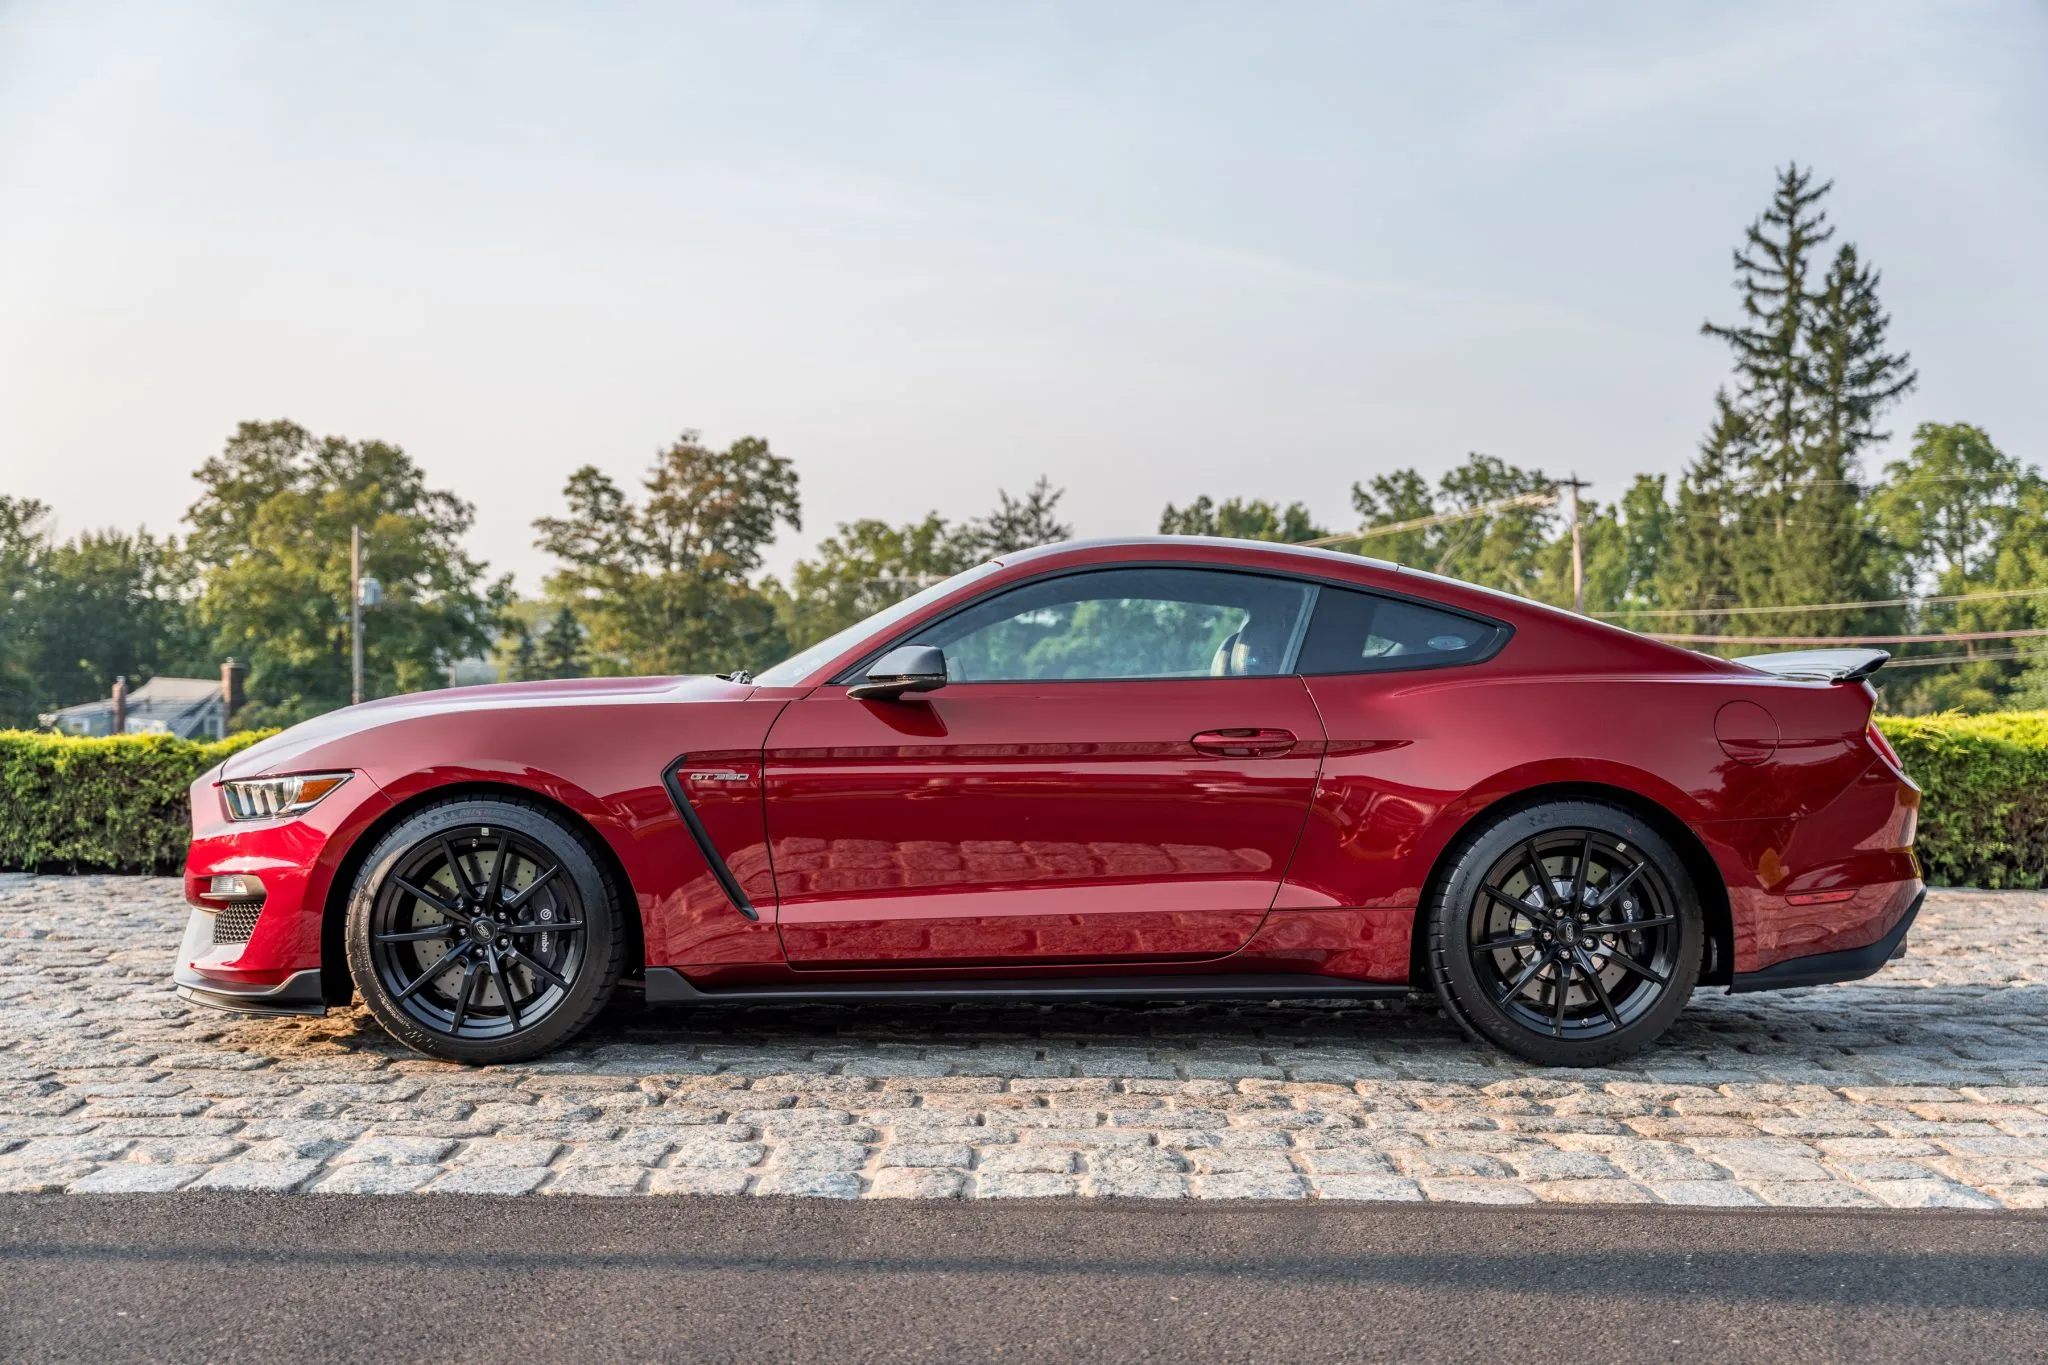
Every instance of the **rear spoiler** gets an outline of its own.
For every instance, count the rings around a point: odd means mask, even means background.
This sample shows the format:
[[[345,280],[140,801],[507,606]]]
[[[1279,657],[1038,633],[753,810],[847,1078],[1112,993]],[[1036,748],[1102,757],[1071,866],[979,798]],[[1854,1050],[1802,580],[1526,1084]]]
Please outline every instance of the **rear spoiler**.
[[[1836,684],[1863,681],[1879,670],[1891,657],[1889,651],[1867,648],[1842,648],[1778,652],[1736,658],[1732,661],[1785,679]]]

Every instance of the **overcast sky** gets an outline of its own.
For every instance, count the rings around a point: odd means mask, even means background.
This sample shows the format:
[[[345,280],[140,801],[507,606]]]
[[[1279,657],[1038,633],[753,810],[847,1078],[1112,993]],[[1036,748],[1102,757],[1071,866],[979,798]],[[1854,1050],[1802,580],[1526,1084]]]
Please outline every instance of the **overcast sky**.
[[[2038,3],[1500,4],[283,4],[0,2],[0,490],[52,502],[65,532],[105,524],[171,530],[195,491],[189,474],[242,419],[289,417],[318,432],[393,440],[479,509],[473,549],[532,590],[547,566],[529,526],[585,461],[631,481],[680,429],[763,437],[800,467],[806,529],[777,546],[776,568],[845,518],[969,514],[1049,473],[1083,535],[1151,532],[1163,503],[1204,493],[1304,500],[1325,523],[1348,527],[1351,481],[1399,464],[1440,472],[1474,450],[1592,480],[1609,497],[1635,470],[1676,471],[1690,457],[1727,360],[1698,324],[1733,312],[1728,253],[1789,157],[1835,179],[1834,220],[1884,272],[1883,295],[1922,381],[1893,423],[1970,420],[2029,461],[2048,453],[2048,7]]]

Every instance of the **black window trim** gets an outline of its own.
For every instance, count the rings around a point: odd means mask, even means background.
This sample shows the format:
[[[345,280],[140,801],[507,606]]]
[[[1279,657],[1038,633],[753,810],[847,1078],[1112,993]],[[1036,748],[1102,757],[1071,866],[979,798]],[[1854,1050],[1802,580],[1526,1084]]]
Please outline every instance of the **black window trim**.
[[[1230,573],[1299,583],[1309,589],[1308,599],[1278,673],[1254,677],[1348,677],[1382,673],[1415,672],[1476,665],[1496,657],[1515,634],[1515,627],[1507,622],[1418,595],[1365,586],[1337,578],[1180,560],[1134,560],[1074,567],[995,586],[979,592],[946,613],[899,632],[817,686],[853,686],[865,680],[867,669],[888,651],[910,641],[921,632],[944,623],[1003,594],[1032,585],[1087,574],[1130,569],[1178,569]],[[1361,593],[1442,612],[1494,628],[1494,637],[1488,648],[1470,657],[1393,667],[1365,668],[1338,673],[1298,674],[1295,670],[1324,587]],[[997,685],[1132,682],[1204,682],[1253,680],[1205,676],[1088,679],[968,680],[947,683],[948,687]]]

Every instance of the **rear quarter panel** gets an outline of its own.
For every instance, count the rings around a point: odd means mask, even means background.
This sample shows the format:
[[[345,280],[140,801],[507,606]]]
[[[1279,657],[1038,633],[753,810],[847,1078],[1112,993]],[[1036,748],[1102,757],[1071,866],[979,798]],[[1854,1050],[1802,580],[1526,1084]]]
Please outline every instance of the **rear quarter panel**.
[[[1707,849],[1729,890],[1737,970],[1751,970],[1780,956],[1842,947],[1816,928],[1844,921],[1839,904],[1824,915],[1796,912],[1783,898],[1816,881],[1864,875],[1882,881],[1900,867],[1891,789],[1872,781],[1863,803],[1842,803],[1872,766],[1861,732],[1869,711],[1868,693],[1760,677],[1584,623],[1559,622],[1518,620],[1516,638],[1495,658],[1471,667],[1310,678],[1329,741],[1307,828],[1264,932],[1261,947],[1309,933],[1290,912],[1343,913],[1360,948],[1319,968],[1392,980],[1407,974],[1414,914],[1428,878],[1449,845],[1492,806],[1535,789],[1561,786],[1617,789],[1658,805],[1687,825]],[[1715,736],[1716,713],[1734,701],[1754,702],[1775,718],[1776,751],[1762,764],[1736,761]],[[1859,842],[1868,848],[1861,867],[1843,865]]]

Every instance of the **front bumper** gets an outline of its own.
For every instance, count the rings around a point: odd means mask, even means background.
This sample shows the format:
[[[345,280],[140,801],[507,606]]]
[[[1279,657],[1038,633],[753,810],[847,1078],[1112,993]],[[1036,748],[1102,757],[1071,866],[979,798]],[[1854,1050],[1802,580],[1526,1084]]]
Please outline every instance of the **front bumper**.
[[[195,963],[221,951],[213,946],[215,912],[206,908],[195,908],[190,915],[173,974],[174,989],[182,999],[216,1008],[245,1013],[281,1015],[324,1015],[326,1011],[319,966],[290,971],[278,979],[259,979],[276,973],[254,973],[242,979],[226,976],[217,967],[209,972],[199,970]]]
[[[225,819],[216,785],[221,773],[217,768],[192,783],[193,836],[186,862],[186,895],[194,910],[174,966],[173,981],[181,997],[214,1007],[260,1013],[323,1013],[323,927],[334,881],[349,847],[392,803],[366,775],[361,773],[302,816],[235,823]],[[212,876],[232,873],[252,875],[264,884],[262,907],[245,934],[214,935],[215,914],[226,907],[206,892]]]

